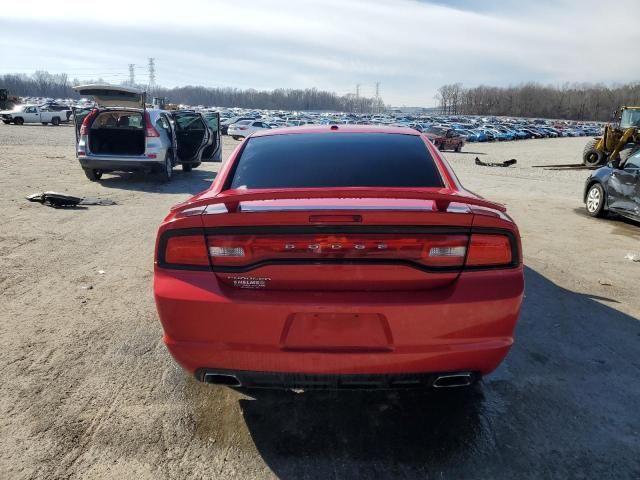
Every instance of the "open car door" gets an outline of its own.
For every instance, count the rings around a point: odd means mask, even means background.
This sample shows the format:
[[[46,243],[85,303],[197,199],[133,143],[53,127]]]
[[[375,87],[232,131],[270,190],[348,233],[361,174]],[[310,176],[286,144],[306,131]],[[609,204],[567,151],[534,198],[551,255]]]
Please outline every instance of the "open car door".
[[[222,162],[221,128],[220,123],[220,114],[217,112],[209,112],[203,115],[212,135],[212,144],[206,147],[202,157],[203,162]]]
[[[179,163],[187,163],[198,164],[205,159],[204,157],[205,149],[211,145],[213,140],[213,136],[203,116],[199,113],[192,111],[174,111],[172,114],[175,122],[176,130],[176,139],[177,143],[176,150]]]

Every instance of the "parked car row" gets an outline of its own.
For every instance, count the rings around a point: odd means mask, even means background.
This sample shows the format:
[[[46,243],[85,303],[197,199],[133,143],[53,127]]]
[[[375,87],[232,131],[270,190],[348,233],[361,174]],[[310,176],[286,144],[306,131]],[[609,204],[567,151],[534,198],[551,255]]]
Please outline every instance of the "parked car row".
[[[438,142],[448,148],[456,149],[460,142],[483,142],[582,136],[597,136],[602,134],[602,125],[595,122],[583,122],[537,119],[494,117],[484,117],[464,115],[454,115],[420,114],[408,115],[398,111],[375,114],[365,114],[330,112],[314,112],[252,109],[180,105],[177,110],[192,110],[203,113],[216,112],[220,115],[220,133],[241,140],[255,131],[309,125],[368,125],[409,127],[431,136],[435,131],[442,132],[453,130],[446,138],[457,137],[455,142]],[[23,98],[23,102],[35,105],[47,111],[68,110],[71,106],[84,108],[93,106],[90,96],[79,99]]]
[[[552,138],[570,136],[601,135],[602,126],[594,122],[578,122],[509,118],[465,116],[445,116],[441,115],[417,116],[394,114],[379,114],[381,115],[331,113],[228,109],[219,109],[223,121],[232,124],[241,120],[261,120],[273,128],[307,125],[347,124],[352,125],[372,125],[408,127],[424,132],[432,127],[452,128],[467,141],[501,141],[534,138]]]

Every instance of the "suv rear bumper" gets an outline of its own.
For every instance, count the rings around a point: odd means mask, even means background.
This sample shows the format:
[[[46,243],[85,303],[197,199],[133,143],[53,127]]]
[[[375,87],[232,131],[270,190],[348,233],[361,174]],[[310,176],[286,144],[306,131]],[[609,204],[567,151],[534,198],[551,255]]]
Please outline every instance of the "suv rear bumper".
[[[87,156],[78,158],[81,168],[104,170],[120,170],[124,171],[137,170],[142,170],[156,167],[163,164],[163,162],[157,158],[150,158],[141,156],[131,157],[117,157],[101,156],[100,158],[91,156]]]
[[[221,287],[212,272],[155,270],[154,293],[167,347],[178,363],[193,374],[200,369],[296,373],[308,375],[383,374],[471,371],[484,375],[494,370],[506,356],[513,342],[513,331],[519,315],[524,289],[523,269],[519,268],[508,270],[465,272],[449,287],[422,291],[371,292],[349,292],[260,291]],[[344,332],[335,322],[323,330],[308,332],[311,348],[292,348],[285,342],[291,317],[301,314],[329,314],[370,316],[374,314],[384,319],[389,333],[388,345],[378,345],[335,348],[336,341]]]

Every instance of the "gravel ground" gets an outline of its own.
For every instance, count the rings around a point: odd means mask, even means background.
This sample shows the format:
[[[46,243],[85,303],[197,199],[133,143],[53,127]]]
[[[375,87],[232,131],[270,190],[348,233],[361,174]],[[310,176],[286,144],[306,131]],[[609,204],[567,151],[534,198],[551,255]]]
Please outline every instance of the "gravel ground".
[[[594,220],[584,214],[581,197],[586,171],[549,171],[532,165],[577,163],[585,139],[534,140],[496,144],[467,145],[462,154],[446,153],[465,186],[491,199],[506,203],[521,229],[527,270],[526,300],[514,347],[506,362],[478,388],[465,394],[443,396],[426,393],[313,393],[269,392],[247,394],[198,383],[177,368],[162,344],[151,291],[153,248],[156,229],[170,206],[209,186],[219,165],[209,164],[186,175],[177,169],[173,182],[165,185],[139,174],[106,175],[100,184],[86,180],[74,157],[72,127],[0,126],[0,208],[6,219],[0,233],[0,371],[0,479],[111,479],[258,478],[313,479],[344,478],[640,478],[640,388],[639,384],[640,300],[637,294],[640,265],[624,258],[627,253],[640,253],[640,225],[617,219]],[[26,202],[24,196],[44,189],[114,199],[118,204],[64,211]],[[519,164],[509,169],[474,166],[476,156],[487,162],[516,158]],[[225,156],[238,143],[225,136]]]

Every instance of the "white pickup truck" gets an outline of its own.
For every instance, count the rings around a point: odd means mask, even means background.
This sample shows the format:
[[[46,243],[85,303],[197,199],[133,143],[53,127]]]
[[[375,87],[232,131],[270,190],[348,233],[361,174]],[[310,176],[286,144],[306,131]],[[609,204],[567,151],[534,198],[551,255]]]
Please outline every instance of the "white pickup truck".
[[[50,111],[34,105],[20,105],[10,111],[0,111],[0,120],[5,124],[13,123],[16,125],[21,125],[25,123],[41,123],[45,125],[49,123],[56,125],[64,122],[68,122],[71,115],[71,110],[54,111]]]

